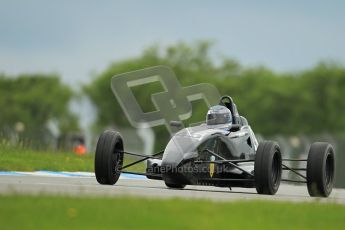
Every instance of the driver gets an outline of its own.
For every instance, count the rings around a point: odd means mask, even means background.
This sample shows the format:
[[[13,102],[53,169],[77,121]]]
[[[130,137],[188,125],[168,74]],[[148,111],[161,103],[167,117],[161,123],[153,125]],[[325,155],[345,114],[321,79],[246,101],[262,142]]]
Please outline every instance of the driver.
[[[209,110],[206,117],[206,124],[209,125],[226,125],[224,124],[231,125],[232,123],[232,115],[230,110],[224,106],[220,105],[215,105],[217,106],[212,106]]]

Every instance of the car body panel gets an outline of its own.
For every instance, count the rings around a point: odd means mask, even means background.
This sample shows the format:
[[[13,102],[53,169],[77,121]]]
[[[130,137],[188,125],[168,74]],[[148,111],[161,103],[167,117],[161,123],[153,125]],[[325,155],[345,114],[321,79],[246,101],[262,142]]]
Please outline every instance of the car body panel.
[[[224,159],[229,160],[253,160],[258,144],[254,133],[249,125],[244,125],[235,131],[231,129],[234,124],[218,125],[211,126],[204,124],[197,126],[185,128],[179,131],[171,138],[164,151],[163,157],[161,161],[157,160],[148,160],[148,168],[155,166],[160,168],[158,170],[162,175],[163,179],[168,183],[177,184],[205,184],[204,179],[213,179],[213,180],[225,178],[245,178],[246,176],[241,170],[226,164],[219,165],[213,163],[196,165],[195,161],[216,161],[222,159],[209,154],[208,150],[214,152]],[[244,169],[249,173],[253,171],[254,167],[253,161],[248,163],[241,163]],[[225,186],[234,186],[234,183],[209,183],[210,185]],[[246,186],[241,183],[239,186],[246,187],[252,186]]]

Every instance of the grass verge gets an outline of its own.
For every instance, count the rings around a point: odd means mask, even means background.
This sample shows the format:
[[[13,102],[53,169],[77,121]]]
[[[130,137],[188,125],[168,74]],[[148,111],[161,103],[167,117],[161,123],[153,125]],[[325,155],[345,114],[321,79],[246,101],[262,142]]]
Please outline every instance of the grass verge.
[[[63,171],[79,171],[94,172],[94,154],[88,154],[80,156],[75,154],[71,152],[45,151],[39,151],[28,148],[18,146],[16,147],[4,144],[0,144],[0,171],[35,171],[40,170]],[[144,163],[129,168],[130,170],[139,171],[143,171],[145,167]],[[126,157],[124,164],[136,159],[133,159]]]
[[[55,196],[24,196],[12,195],[10,196],[0,196],[0,217],[1,229],[99,229],[237,229],[315,229],[343,229],[345,222],[345,206],[333,204],[307,203],[289,203],[258,201],[214,202],[205,200],[183,200],[179,199],[161,200],[152,200],[141,198],[120,197],[116,198],[102,198],[98,197],[88,198],[78,198]]]
[[[32,171],[41,170],[64,171],[93,171],[93,161],[94,155],[90,154],[79,156],[73,153],[58,152],[50,151],[38,151],[27,148],[22,147],[18,147],[6,146],[2,145],[0,149],[0,171]]]

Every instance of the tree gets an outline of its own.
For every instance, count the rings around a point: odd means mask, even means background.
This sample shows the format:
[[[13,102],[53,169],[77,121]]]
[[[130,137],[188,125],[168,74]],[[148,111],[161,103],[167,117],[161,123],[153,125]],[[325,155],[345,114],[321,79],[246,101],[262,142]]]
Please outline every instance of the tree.
[[[29,142],[33,145],[46,144],[50,141],[51,133],[49,128],[49,124],[56,124],[58,130],[62,133],[72,130],[78,130],[78,124],[76,116],[69,111],[68,104],[73,96],[72,90],[67,86],[62,84],[58,76],[53,75],[32,74],[34,75],[21,75],[17,77],[10,77],[3,75],[0,76],[0,133],[6,138],[18,136],[21,141]]]

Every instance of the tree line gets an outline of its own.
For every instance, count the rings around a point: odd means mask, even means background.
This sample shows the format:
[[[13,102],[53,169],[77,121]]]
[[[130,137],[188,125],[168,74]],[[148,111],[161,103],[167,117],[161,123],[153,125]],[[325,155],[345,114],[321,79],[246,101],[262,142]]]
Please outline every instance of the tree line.
[[[224,57],[219,63],[215,63],[210,54],[212,46],[207,41],[193,44],[180,43],[162,50],[156,46],[151,47],[138,57],[113,63],[90,83],[84,87],[85,92],[97,108],[99,116],[96,122],[97,128],[111,125],[118,126],[129,126],[125,116],[110,89],[110,80],[114,75],[157,65],[166,65],[172,68],[182,85],[187,86],[199,83],[209,83],[215,85],[221,94],[231,95],[237,105],[240,114],[246,117],[254,130],[264,135],[285,134],[289,135],[308,134],[343,134],[345,129],[345,117],[342,116],[345,112],[345,68],[335,63],[321,62],[312,68],[307,70],[287,73],[277,73],[263,66],[251,67],[241,66],[236,60]],[[150,111],[154,109],[152,102],[148,99],[148,95],[164,90],[159,83],[152,83],[141,87],[133,88],[133,92],[144,111]],[[207,108],[196,104],[193,108],[193,119],[198,121],[204,120]]]
[[[209,83],[215,85],[221,94],[230,95],[236,103],[240,114],[246,117],[255,132],[265,135],[284,134],[288,135],[309,134],[327,134],[343,135],[345,128],[345,99],[345,68],[339,64],[327,62],[322,62],[307,70],[283,73],[277,73],[264,66],[249,67],[243,66],[235,60],[227,57],[222,57],[215,61],[212,57],[212,45],[208,42],[197,42],[190,44],[181,42],[163,49],[158,46],[152,46],[145,50],[140,56],[115,62],[110,65],[101,73],[95,76],[89,84],[83,86],[83,92],[91,101],[97,110],[98,116],[93,129],[98,132],[106,127],[130,127],[126,117],[111,91],[110,86],[110,79],[117,74],[159,65],[171,66],[182,86],[188,86],[199,83]],[[63,133],[79,130],[78,120],[76,116],[70,112],[68,104],[76,94],[68,85],[62,83],[58,75],[35,74],[12,77],[1,74],[0,79],[0,134],[5,137],[15,133],[27,138],[48,137],[52,134],[48,127],[52,122]],[[153,93],[162,91],[163,87],[158,83],[153,83],[140,87],[134,87],[133,92],[143,110],[148,111],[154,110],[153,102],[147,97]],[[204,120],[207,109],[205,105],[198,103],[193,103],[193,116],[187,122]],[[154,129],[159,134],[167,135],[164,127],[158,127]]]

